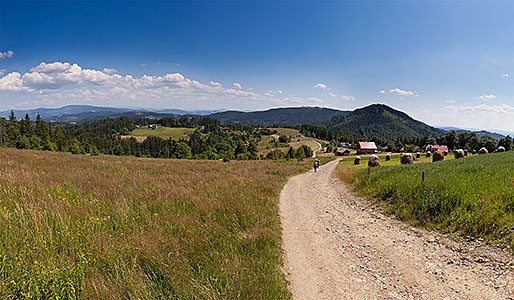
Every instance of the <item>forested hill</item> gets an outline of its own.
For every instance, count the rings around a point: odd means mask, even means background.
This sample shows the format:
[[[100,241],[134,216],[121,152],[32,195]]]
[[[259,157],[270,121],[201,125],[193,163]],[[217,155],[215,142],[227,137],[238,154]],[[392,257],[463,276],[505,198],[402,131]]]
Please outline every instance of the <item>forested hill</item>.
[[[378,104],[375,104],[356,110],[344,115],[336,116],[328,120],[316,123],[317,125],[348,135],[369,139],[375,137],[390,140],[395,140],[399,138],[435,137],[444,134],[444,130],[438,129],[416,120],[404,113],[396,110],[386,105]]]
[[[211,114],[209,117],[219,120],[222,124],[234,124],[260,126],[271,126],[275,125],[280,126],[289,126],[301,124],[315,123],[327,120],[333,117],[348,114],[348,112],[326,108],[314,107],[296,107],[294,108],[280,108],[263,111],[248,112],[230,111]]]

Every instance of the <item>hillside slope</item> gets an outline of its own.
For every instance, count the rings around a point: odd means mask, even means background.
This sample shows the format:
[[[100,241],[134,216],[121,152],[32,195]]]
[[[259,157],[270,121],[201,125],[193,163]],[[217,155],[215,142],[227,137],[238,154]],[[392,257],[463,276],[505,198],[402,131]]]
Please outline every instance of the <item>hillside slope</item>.
[[[271,126],[275,125],[282,126],[287,126],[320,122],[327,120],[333,117],[347,114],[349,112],[326,108],[314,107],[296,107],[292,108],[280,108],[263,111],[248,112],[230,111],[211,114],[209,117],[216,119],[225,124],[235,124],[261,126]]]
[[[430,126],[414,119],[402,112],[396,110],[386,105],[380,104],[375,104],[359,109],[344,115],[336,116],[330,119],[316,124],[330,129],[338,131],[344,134],[352,135],[363,138],[379,137],[384,139],[393,140],[400,138],[413,138],[427,136],[435,137],[445,133],[444,131]]]

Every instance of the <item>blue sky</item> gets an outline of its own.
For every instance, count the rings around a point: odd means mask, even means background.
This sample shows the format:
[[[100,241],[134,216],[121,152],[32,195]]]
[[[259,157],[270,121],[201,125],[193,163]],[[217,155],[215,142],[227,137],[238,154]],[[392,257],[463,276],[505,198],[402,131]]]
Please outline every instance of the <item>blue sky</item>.
[[[56,107],[71,104],[156,108],[253,110],[289,106],[324,106],[342,109],[352,109],[374,103],[385,103],[429,124],[514,131],[514,1],[339,1],[311,2],[305,1],[183,2],[97,1],[84,2],[72,1],[0,1],[0,7],[0,110],[15,108]]]

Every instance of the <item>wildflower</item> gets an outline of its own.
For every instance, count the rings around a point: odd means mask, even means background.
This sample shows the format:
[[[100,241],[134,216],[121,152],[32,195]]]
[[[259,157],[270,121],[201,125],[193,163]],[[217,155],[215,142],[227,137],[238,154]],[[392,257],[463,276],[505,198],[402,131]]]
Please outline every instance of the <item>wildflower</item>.
[[[154,216],[157,216],[159,214],[155,213],[154,212]]]

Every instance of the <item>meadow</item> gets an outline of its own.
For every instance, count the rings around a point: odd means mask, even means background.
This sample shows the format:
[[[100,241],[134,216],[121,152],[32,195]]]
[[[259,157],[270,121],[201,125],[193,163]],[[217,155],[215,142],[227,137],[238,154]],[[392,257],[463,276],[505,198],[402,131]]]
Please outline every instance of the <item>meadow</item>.
[[[173,139],[186,138],[188,137],[187,133],[194,131],[194,128],[178,127],[168,127],[160,126],[156,129],[144,128],[138,128],[134,130],[131,134],[127,136],[122,136],[126,138],[134,137],[141,142],[149,136],[157,136],[164,139],[172,138]]]
[[[198,161],[105,156],[95,157],[65,153],[0,148],[0,299],[286,299],[290,296],[281,266],[280,220],[278,213],[278,195],[288,176],[302,172],[311,167],[312,161],[233,161],[229,163],[218,161]]]
[[[360,168],[342,164],[338,167],[338,175],[345,181],[353,183],[357,192],[363,195],[375,198],[384,206],[386,212],[397,215],[399,218],[412,224],[452,234],[484,238],[487,242],[514,249],[514,152],[495,153],[442,161],[400,165],[394,163],[380,167],[372,168],[368,176],[366,162]],[[421,180],[424,171],[424,182]]]
[[[313,151],[318,149],[319,145],[315,141],[316,141],[322,144],[324,143],[328,143],[328,141],[307,137],[302,137],[298,130],[289,128],[268,128],[277,131],[277,134],[269,135],[270,136],[263,135],[261,140],[258,145],[259,154],[265,154],[273,150],[277,149],[286,152],[291,147],[297,149],[303,145],[306,145],[312,149]],[[287,136],[292,139],[288,147],[281,147],[275,148],[271,147],[270,142],[272,140],[277,140],[281,134]]]

